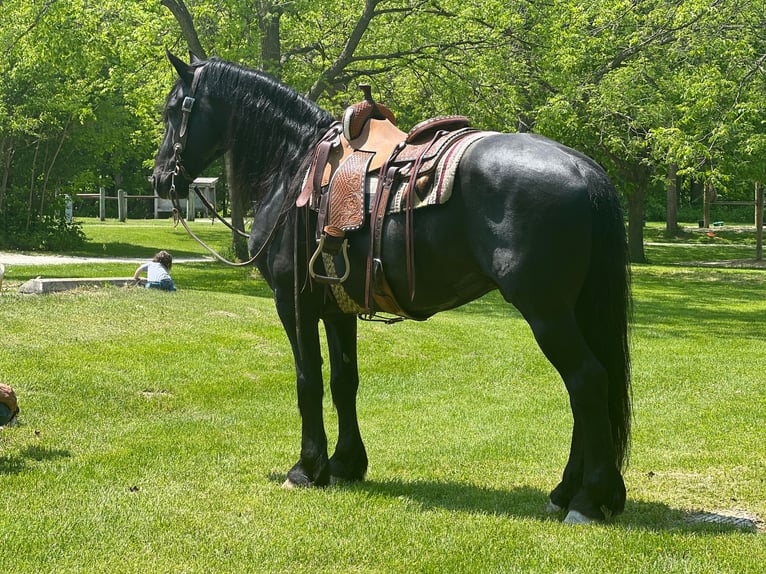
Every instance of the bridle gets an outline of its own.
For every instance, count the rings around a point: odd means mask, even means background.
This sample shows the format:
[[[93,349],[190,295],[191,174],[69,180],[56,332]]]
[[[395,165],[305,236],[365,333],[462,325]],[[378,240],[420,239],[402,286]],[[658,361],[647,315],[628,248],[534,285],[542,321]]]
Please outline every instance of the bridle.
[[[180,128],[173,146],[174,169],[171,173],[171,182],[169,194],[173,207],[173,216],[175,225],[181,224],[190,236],[219,261],[233,267],[242,267],[251,266],[261,255],[264,250],[269,244],[276,228],[271,231],[269,238],[257,253],[245,262],[234,262],[225,258],[204,242],[192,231],[183,215],[179,197],[176,191],[176,177],[181,177],[192,187],[194,180],[187,171],[183,163],[182,154],[186,147],[189,120],[196,101],[196,93],[200,77],[204,66],[199,66],[195,69],[190,89],[189,95],[185,96],[181,106],[182,116]],[[236,228],[217,213],[216,209],[200,191],[198,187],[194,186],[194,191],[205,207],[212,215],[232,231],[245,238],[249,238],[248,234]]]
[[[196,100],[195,96],[203,66],[200,66],[195,69],[190,90],[189,95],[185,96],[181,106],[182,116],[181,125],[177,135],[177,139],[173,145],[173,149],[175,165],[171,182],[171,194],[175,194],[175,176],[179,175],[192,184],[193,179],[188,173],[183,164],[181,156],[186,146],[188,134],[188,125],[192,109]]]

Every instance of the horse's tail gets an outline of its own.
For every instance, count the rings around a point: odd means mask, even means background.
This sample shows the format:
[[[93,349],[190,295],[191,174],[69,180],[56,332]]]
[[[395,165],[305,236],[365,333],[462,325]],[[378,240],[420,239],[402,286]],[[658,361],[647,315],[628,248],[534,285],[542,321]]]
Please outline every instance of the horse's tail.
[[[603,170],[588,170],[592,217],[592,251],[590,267],[583,289],[578,299],[576,309],[577,320],[594,354],[606,369],[608,376],[608,402],[613,441],[616,451],[618,469],[622,468],[627,461],[629,449],[632,413],[631,374],[629,342],[629,325],[632,315],[631,278],[625,229],[622,211],[616,191]]]

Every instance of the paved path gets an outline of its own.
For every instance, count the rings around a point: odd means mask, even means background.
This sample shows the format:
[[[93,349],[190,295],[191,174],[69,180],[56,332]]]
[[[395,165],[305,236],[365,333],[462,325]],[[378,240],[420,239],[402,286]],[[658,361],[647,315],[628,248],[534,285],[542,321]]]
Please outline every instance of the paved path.
[[[93,257],[82,257],[55,255],[32,255],[9,252],[0,252],[0,262],[6,266],[15,265],[41,265],[64,264],[103,263],[120,263],[141,264],[152,258],[115,258]],[[174,263],[213,261],[212,258],[205,257],[182,258],[174,258]]]

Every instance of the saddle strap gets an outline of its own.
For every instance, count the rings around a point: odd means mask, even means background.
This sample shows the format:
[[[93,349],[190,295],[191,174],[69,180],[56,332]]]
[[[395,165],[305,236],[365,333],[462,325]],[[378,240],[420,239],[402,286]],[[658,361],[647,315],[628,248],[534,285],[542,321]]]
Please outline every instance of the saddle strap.
[[[383,274],[381,258],[382,246],[382,228],[391,191],[400,168],[395,165],[395,158],[404,147],[404,141],[396,147],[387,161],[381,168],[378,186],[370,213],[370,249],[367,263],[365,304],[370,313],[374,311],[374,304],[375,283],[376,277]]]
[[[315,148],[314,155],[301,192],[296,202],[296,207],[302,207],[307,204],[313,195],[320,192],[322,185],[322,178],[331,153],[335,149],[341,145],[340,135],[342,128],[340,124],[336,121],[320,140]]]
[[[414,258],[414,228],[413,213],[414,207],[412,198],[415,191],[417,180],[417,175],[425,158],[430,150],[439,139],[448,132],[442,131],[436,131],[433,135],[429,143],[423,147],[422,151],[417,156],[410,172],[410,176],[405,193],[405,235],[406,257],[406,271],[408,282],[410,301],[414,301],[416,281],[415,277]]]

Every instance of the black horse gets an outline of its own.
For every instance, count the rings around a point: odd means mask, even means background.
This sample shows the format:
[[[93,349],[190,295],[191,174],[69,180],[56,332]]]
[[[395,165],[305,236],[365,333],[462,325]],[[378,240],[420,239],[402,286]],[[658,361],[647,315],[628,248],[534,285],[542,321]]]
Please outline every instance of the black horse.
[[[570,455],[560,483],[550,494],[550,510],[568,509],[566,522],[601,520],[624,510],[626,494],[621,472],[629,446],[631,407],[628,329],[631,301],[624,223],[617,195],[603,170],[589,158],[547,138],[528,134],[496,134],[472,144],[460,161],[452,197],[445,204],[416,210],[414,217],[417,291],[411,300],[405,266],[405,215],[388,215],[383,232],[386,278],[406,313],[423,317],[464,304],[496,289],[524,315],[541,349],[560,374],[569,394],[574,421]],[[308,157],[335,120],[328,112],[264,73],[217,59],[186,63],[168,53],[179,78],[168,96],[164,116],[166,132],[156,159],[153,178],[158,194],[186,196],[192,179],[217,157],[229,151],[232,188],[257,206],[249,242],[258,269],[273,290],[277,311],[293,349],[302,427],[300,458],[287,474],[286,486],[322,486],[337,480],[362,481],[369,464],[357,421],[357,315],[342,311],[331,294],[307,277],[308,260],[315,246],[316,212],[296,205]],[[318,321],[325,322],[331,368],[330,386],[339,421],[338,442],[330,458],[322,413],[323,386]],[[352,272],[344,287],[355,301],[365,301],[365,281],[364,270],[369,250],[369,224],[350,236],[349,256]]]

